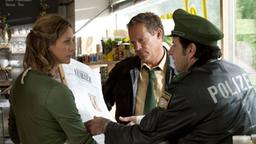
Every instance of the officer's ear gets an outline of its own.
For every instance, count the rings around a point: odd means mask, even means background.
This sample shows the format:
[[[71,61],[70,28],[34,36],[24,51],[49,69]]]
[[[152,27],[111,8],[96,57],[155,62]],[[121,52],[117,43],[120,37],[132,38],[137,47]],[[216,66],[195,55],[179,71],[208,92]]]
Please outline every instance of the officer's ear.
[[[196,50],[196,45],[194,43],[190,43],[188,46],[187,51],[188,56],[191,58],[193,58],[195,56]]]

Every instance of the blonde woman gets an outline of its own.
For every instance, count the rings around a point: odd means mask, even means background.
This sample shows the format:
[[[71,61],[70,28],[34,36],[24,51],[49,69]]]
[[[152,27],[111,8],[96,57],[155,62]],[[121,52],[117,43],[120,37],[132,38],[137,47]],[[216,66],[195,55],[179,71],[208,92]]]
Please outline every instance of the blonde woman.
[[[53,78],[55,76],[58,65],[64,63],[69,63],[72,56],[75,50],[73,40],[73,31],[69,22],[57,15],[46,15],[46,16],[39,18],[28,35],[26,41],[26,50],[24,58],[24,71],[16,80],[11,90],[10,100],[9,129],[10,136],[14,143],[33,144],[63,144],[66,140],[70,143],[79,144],[84,143],[89,144],[95,142],[86,130],[76,107],[73,94],[67,87]]]

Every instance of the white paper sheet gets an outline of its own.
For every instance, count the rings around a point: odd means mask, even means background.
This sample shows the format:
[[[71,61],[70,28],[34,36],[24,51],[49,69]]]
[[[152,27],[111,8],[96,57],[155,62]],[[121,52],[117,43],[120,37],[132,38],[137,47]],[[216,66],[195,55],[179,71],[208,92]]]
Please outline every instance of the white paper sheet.
[[[103,98],[100,73],[93,70],[88,66],[84,64],[73,59],[70,60],[72,61],[68,64],[64,64],[62,65],[64,72],[65,78],[67,82],[68,87],[70,88],[74,95],[76,104],[82,119],[84,122],[89,120],[93,118],[93,116],[99,116],[104,117],[113,121],[115,121],[115,119],[113,118],[108,110]],[[100,135],[94,136],[94,139],[100,144],[104,144],[104,135],[102,134]]]

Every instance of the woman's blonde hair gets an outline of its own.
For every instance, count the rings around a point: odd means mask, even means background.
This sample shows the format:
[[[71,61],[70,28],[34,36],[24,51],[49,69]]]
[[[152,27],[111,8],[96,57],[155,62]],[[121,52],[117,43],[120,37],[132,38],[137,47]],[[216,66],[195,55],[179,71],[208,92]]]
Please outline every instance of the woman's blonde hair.
[[[55,44],[56,40],[72,25],[70,23],[60,16],[55,14],[49,14],[38,19],[35,23],[32,29],[27,36],[26,41],[26,49],[23,63],[24,69],[26,69],[30,67],[35,70],[42,71],[40,72],[49,73],[56,65],[56,59],[54,55],[49,51],[50,46],[54,44]]]

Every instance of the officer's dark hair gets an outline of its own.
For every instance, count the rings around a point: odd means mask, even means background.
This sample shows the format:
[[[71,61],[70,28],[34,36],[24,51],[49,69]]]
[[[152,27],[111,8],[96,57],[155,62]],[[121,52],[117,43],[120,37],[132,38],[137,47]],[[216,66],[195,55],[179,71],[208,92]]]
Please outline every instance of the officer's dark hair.
[[[155,14],[151,12],[146,12],[144,13],[140,13],[132,18],[127,25],[128,29],[129,28],[134,25],[140,23],[144,24],[149,33],[153,35],[155,31],[159,28],[161,29],[163,33],[162,32],[162,36],[164,36],[164,29],[161,21],[159,17]]]
[[[195,57],[198,58],[197,63],[196,61],[195,65],[202,65],[204,64],[211,59],[217,59],[221,58],[222,54],[222,53],[219,47],[217,45],[216,47],[204,45],[187,39],[185,39],[181,37],[179,37],[181,45],[182,45],[184,54],[185,54],[185,51],[187,47],[188,47],[190,43],[194,43],[196,46],[196,50]]]

